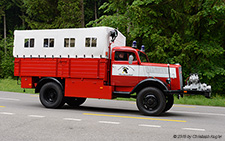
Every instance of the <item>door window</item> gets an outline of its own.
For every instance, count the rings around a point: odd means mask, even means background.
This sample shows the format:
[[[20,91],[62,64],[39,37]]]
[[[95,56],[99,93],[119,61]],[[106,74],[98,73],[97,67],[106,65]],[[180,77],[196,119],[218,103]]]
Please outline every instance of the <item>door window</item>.
[[[135,53],[131,52],[117,51],[115,52],[115,56],[114,60],[117,61],[128,61],[130,55],[133,55],[134,58],[133,61],[137,61],[137,59]]]

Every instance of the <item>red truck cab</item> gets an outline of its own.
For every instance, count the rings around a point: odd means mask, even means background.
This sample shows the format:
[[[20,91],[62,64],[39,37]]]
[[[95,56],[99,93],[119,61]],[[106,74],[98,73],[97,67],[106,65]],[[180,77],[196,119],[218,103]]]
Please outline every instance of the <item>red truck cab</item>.
[[[168,110],[172,107],[174,99],[172,95],[165,91],[172,90],[181,90],[183,86],[182,73],[180,65],[170,65],[166,64],[150,63],[148,58],[146,54],[140,50],[129,47],[116,47],[112,49],[112,53],[111,84],[114,88],[114,95],[124,97],[130,97],[131,94],[136,93],[135,97],[137,98],[137,105],[140,111],[145,114],[150,115],[156,115],[160,113],[164,112]],[[120,60],[118,56],[121,52],[126,59]],[[133,60],[129,60],[132,55]]]

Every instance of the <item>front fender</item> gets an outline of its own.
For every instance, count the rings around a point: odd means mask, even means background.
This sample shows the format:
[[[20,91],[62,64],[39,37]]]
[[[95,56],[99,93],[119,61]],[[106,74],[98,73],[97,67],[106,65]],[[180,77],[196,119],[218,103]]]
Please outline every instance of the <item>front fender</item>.
[[[167,85],[166,87],[165,83],[158,79],[152,78],[148,78],[146,79],[145,79],[138,83],[132,91],[130,92],[131,94],[136,92],[137,93],[141,90],[146,87],[155,87],[163,91],[166,90],[168,90]]]

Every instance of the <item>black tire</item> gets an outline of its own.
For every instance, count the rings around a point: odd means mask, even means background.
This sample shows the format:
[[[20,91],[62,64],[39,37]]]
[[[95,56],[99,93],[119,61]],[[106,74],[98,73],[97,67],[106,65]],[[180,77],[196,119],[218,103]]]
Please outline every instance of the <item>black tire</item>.
[[[153,87],[149,87],[145,88],[139,92],[136,100],[137,106],[139,110],[142,114],[151,116],[154,115],[158,115],[162,113],[165,108],[166,104],[165,96],[164,95],[161,90],[158,89]]]
[[[40,100],[43,106],[45,106],[47,108],[60,108],[65,104],[64,100],[63,91],[61,87],[57,84],[53,82],[49,82],[45,84],[44,84],[41,89],[40,92]]]
[[[72,107],[77,107],[84,103],[86,100],[86,98],[82,98],[70,97],[66,97],[65,100],[68,105]]]
[[[174,99],[173,95],[166,95],[165,99],[166,97],[166,105],[164,110],[162,111],[165,112],[171,109],[174,103]]]

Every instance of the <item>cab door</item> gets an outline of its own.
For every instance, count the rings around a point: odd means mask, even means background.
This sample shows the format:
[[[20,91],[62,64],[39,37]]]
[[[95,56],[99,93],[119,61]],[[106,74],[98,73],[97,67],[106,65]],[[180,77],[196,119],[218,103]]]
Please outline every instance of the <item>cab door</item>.
[[[116,92],[117,91],[131,91],[132,88],[138,84],[139,80],[138,73],[139,75],[139,64],[137,58],[137,54],[136,52],[128,51],[115,51],[114,49],[112,57],[112,68],[111,83],[114,87]],[[133,59],[132,64],[129,64],[129,56],[132,55],[133,57]],[[121,55],[122,54],[124,55]]]

